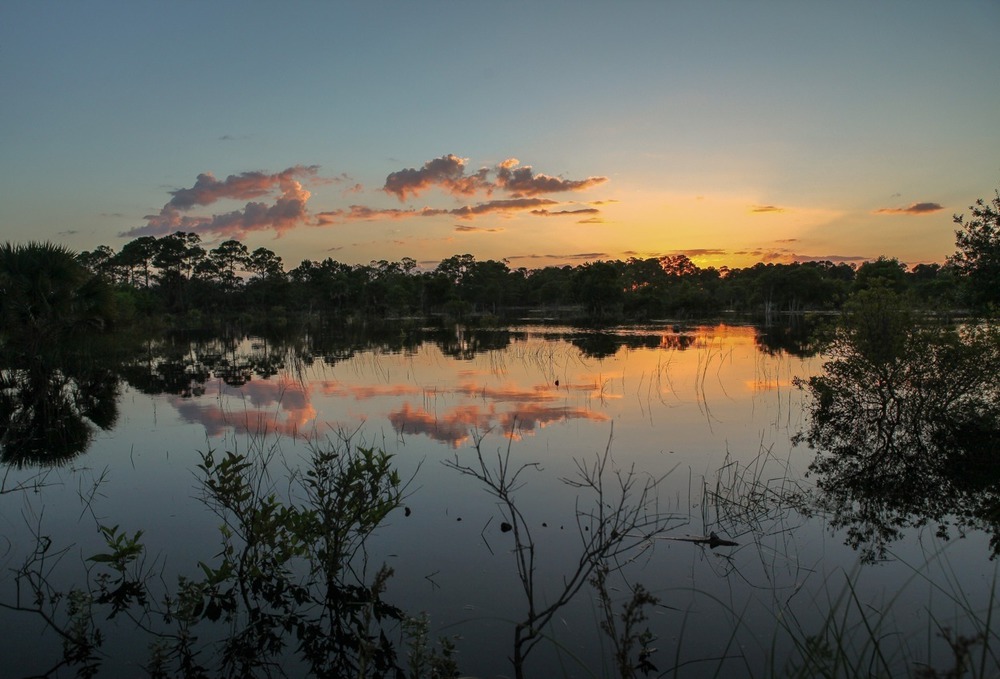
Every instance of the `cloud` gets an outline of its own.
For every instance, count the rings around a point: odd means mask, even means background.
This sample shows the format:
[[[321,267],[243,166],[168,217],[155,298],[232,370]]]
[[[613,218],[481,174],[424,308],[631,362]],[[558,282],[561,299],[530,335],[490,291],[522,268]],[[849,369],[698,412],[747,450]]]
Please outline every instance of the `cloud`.
[[[904,208],[881,208],[874,211],[875,214],[899,214],[918,215],[936,212],[944,209],[943,206],[935,202],[921,202],[912,204]]]
[[[471,206],[463,206],[446,212],[464,219],[469,219],[483,214],[496,213],[502,213],[533,209],[542,206],[557,204],[557,201],[541,198],[513,198],[515,199],[495,200]]]
[[[279,235],[308,221],[306,204],[311,195],[297,178],[315,176],[318,167],[298,165],[275,174],[248,172],[230,176],[220,181],[210,173],[199,174],[193,187],[170,191],[171,197],[158,214],[145,216],[146,224],[120,234],[127,237],[148,235],[161,236],[177,231],[206,232],[225,237],[238,238],[251,231],[274,230]],[[260,197],[280,191],[273,203],[254,201],[247,202],[243,208],[210,216],[193,216],[184,213],[195,207],[211,205],[222,199],[246,200]]]
[[[298,177],[316,174],[319,167],[298,165],[275,174],[268,174],[261,172],[247,172],[230,176],[219,182],[212,173],[199,174],[194,185],[190,188],[169,191],[173,197],[166,205],[181,210],[187,210],[197,205],[207,206],[223,198],[242,200],[248,200],[265,195],[280,186],[283,191]]]
[[[535,174],[532,166],[521,166],[517,158],[510,158],[499,163],[493,170],[482,168],[471,174],[466,174],[466,160],[453,154],[449,154],[426,162],[420,169],[410,168],[391,173],[387,176],[383,189],[386,193],[396,196],[401,202],[430,188],[436,187],[457,196],[470,196],[480,192],[490,195],[495,191],[503,191],[517,198],[572,191],[580,191],[608,181],[606,177],[595,176],[579,180],[572,180],[541,174]],[[495,175],[495,180],[491,181],[489,176],[492,171]]]
[[[461,233],[484,232],[492,233],[505,231],[503,228],[485,228],[468,225],[455,225],[454,230]]]
[[[456,195],[472,195],[481,190],[490,190],[491,186],[486,178],[488,170],[484,168],[471,175],[464,174],[466,160],[450,154],[439,158],[425,162],[421,169],[408,168],[391,173],[387,176],[383,189],[387,193],[394,195],[402,202],[410,195],[414,196],[431,187],[436,186]]]
[[[555,254],[542,254],[514,255],[506,258],[510,260],[526,259],[533,260],[542,259],[562,261],[573,260],[593,261],[609,259],[610,255],[607,253],[601,253],[596,253]]]
[[[869,261],[872,257],[856,255],[833,255],[817,256],[793,255],[795,261],[803,262],[812,261],[818,262],[829,261],[833,263],[851,263]]]
[[[361,205],[351,205],[348,210],[340,210],[321,212],[316,217],[315,225],[323,226],[352,221],[378,220],[385,219],[393,220],[444,215],[454,216],[464,220],[470,220],[486,214],[501,214],[536,209],[540,206],[555,205],[557,201],[541,198],[520,198],[516,199],[495,200],[451,209],[442,209],[426,207],[418,209],[413,208],[407,209],[391,208],[385,209],[368,207]]]
[[[241,238],[252,232],[272,230],[279,236],[302,225],[328,226],[357,221],[395,220],[423,217],[449,216],[463,220],[471,220],[488,215],[502,216],[525,211],[537,216],[593,216],[600,213],[596,207],[571,207],[551,209],[560,202],[541,195],[553,192],[578,191],[606,181],[605,177],[571,180],[535,173],[530,166],[521,167],[516,159],[505,160],[493,169],[485,168],[472,172],[468,171],[465,159],[449,154],[426,162],[418,169],[403,169],[388,175],[381,190],[403,201],[432,187],[441,189],[457,197],[479,196],[480,200],[464,201],[457,207],[387,208],[358,204],[311,213],[307,206],[312,194],[302,185],[339,185],[342,197],[363,192],[365,187],[345,173],[330,177],[318,177],[318,166],[296,165],[276,173],[253,171],[232,174],[221,180],[209,171],[199,174],[191,186],[169,190],[170,198],[157,214],[146,215],[144,224],[120,233],[122,237],[163,236],[176,231],[210,234],[212,238]],[[209,215],[195,209],[210,207],[223,200],[246,201],[241,208]],[[492,199],[496,191],[508,194],[506,198]],[[592,217],[579,223],[601,223]]]
[[[497,168],[497,182],[498,186],[515,195],[527,196],[570,191],[580,191],[605,182],[608,178],[596,176],[580,180],[568,180],[543,174],[535,175],[531,166],[518,167],[519,162],[515,157],[501,162]]]
[[[602,224],[607,223],[605,219],[597,217],[593,217],[577,221],[578,224]]]
[[[535,215],[546,217],[558,217],[560,216],[590,214],[599,214],[600,210],[593,208],[582,208],[580,209],[570,209],[554,211],[551,211],[547,209],[534,209],[531,213]]]
[[[751,207],[751,212],[755,213],[784,212],[786,209],[772,205],[755,205]]]
[[[715,256],[727,254],[727,251],[722,249],[706,248],[696,248],[694,249],[690,249],[672,252],[671,254],[681,254],[689,257],[704,256]]]

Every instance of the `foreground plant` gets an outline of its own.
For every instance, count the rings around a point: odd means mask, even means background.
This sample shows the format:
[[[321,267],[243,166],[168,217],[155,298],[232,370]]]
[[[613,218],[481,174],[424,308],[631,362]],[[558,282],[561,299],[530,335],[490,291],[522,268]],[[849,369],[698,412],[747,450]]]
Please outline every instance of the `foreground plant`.
[[[150,636],[150,656],[145,668],[150,677],[263,677],[305,674],[318,677],[407,677],[397,649],[410,637],[411,667],[421,675],[443,679],[457,676],[451,647],[446,641],[439,650],[427,638],[427,622],[416,626],[404,612],[383,598],[392,568],[371,565],[364,544],[393,511],[399,508],[406,489],[386,452],[355,444],[346,436],[328,445],[314,447],[303,469],[284,476],[281,491],[271,473],[277,449],[257,447],[251,454],[206,452],[198,469],[202,477],[203,502],[221,518],[222,549],[213,561],[199,563],[199,577],[180,577],[173,591],[164,591],[162,569],[147,560],[141,530],[131,535],[118,527],[101,527],[106,549],[88,557],[88,587],[60,591],[51,584],[52,563],[66,556],[38,531],[36,549],[15,573],[18,597],[2,607],[36,615],[63,640],[62,658],[45,673],[47,677],[67,665],[86,678],[97,674],[103,664],[104,620],[128,620]]]
[[[480,482],[488,493],[498,499],[505,518],[504,530],[514,537],[513,555],[526,609],[523,618],[515,623],[511,659],[517,679],[525,678],[525,664],[531,652],[546,636],[546,631],[553,619],[598,572],[602,579],[617,571],[675,522],[675,516],[659,512],[656,491],[663,478],[642,474],[634,468],[618,469],[614,467],[610,443],[589,465],[576,459],[577,475],[561,480],[590,498],[578,501],[574,515],[582,546],[575,563],[563,577],[561,590],[543,600],[536,587],[536,546],[527,521],[517,504],[516,493],[524,484],[523,475],[530,470],[538,470],[538,463],[514,463],[511,458],[512,431],[505,451],[497,450],[495,461],[489,460],[483,451],[483,437],[475,439],[475,459],[467,465],[456,458],[445,465]],[[606,631],[615,638],[616,654],[624,658],[630,656],[635,638],[620,642],[613,623]],[[634,634],[635,611],[629,614],[628,635]],[[648,656],[640,656],[639,668],[651,667]],[[646,649],[651,638],[642,636],[639,640]],[[620,658],[618,667],[631,666],[631,662]],[[638,605],[639,609],[653,601],[643,599]]]

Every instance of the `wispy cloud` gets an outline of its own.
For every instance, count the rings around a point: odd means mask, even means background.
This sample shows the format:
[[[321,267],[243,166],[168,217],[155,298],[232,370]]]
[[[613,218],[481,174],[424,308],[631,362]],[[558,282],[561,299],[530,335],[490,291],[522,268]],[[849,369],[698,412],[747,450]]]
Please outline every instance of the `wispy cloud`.
[[[610,258],[609,253],[599,252],[592,252],[590,253],[558,254],[540,254],[514,255],[507,258],[509,260],[543,260],[566,261],[588,261],[605,260]]]
[[[372,208],[362,205],[352,205],[346,210],[341,210],[322,212],[317,215],[317,225],[327,225],[343,222],[371,220],[393,220],[444,215],[454,216],[464,220],[472,219],[481,215],[511,213],[537,209],[541,206],[554,205],[559,201],[542,198],[518,198],[514,199],[495,200],[449,209],[429,208],[431,207],[405,209],[393,208]]]
[[[780,213],[785,211],[785,209],[777,206],[771,205],[755,205],[751,207],[751,213],[770,213],[775,212]]]
[[[599,210],[595,208],[581,208],[579,209],[569,209],[552,211],[547,209],[537,209],[530,211],[534,215],[548,217],[575,216],[589,214],[600,214]]]
[[[874,211],[875,214],[895,214],[918,215],[926,214],[936,212],[944,209],[943,206],[935,202],[918,202],[902,208],[881,208]]]
[[[473,233],[475,232],[488,233],[504,232],[504,228],[487,228],[468,225],[455,225],[454,230],[461,233]]]

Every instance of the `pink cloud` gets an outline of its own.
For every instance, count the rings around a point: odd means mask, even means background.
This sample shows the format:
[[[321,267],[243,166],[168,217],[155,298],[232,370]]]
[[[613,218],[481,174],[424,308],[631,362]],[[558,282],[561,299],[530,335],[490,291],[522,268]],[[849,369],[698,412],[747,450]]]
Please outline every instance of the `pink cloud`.
[[[497,185],[514,195],[527,196],[570,191],[580,191],[608,181],[606,177],[595,176],[580,180],[568,180],[543,174],[535,175],[531,166],[518,167],[519,162],[515,157],[502,162],[497,169]]]
[[[318,170],[318,166],[307,166],[297,165],[275,174],[268,174],[260,172],[246,172],[236,175],[231,175],[219,182],[212,173],[199,174],[192,188],[179,189],[169,192],[174,197],[166,204],[179,210],[186,210],[198,205],[202,206],[209,205],[223,198],[241,200],[248,200],[265,195],[280,186],[283,191],[298,176],[314,176]]]
[[[466,160],[451,154],[427,162],[419,169],[410,168],[391,173],[387,176],[383,189],[387,193],[394,195],[402,202],[409,196],[415,196],[431,187],[436,186],[456,195],[471,195],[480,190],[491,190],[490,184],[486,179],[487,168],[482,169],[471,175],[465,175],[465,166]]]
[[[169,192],[173,197],[161,210],[159,214],[145,216],[146,224],[122,233],[127,237],[147,235],[162,236],[179,230],[200,233],[208,233],[227,238],[239,238],[253,231],[273,230],[279,235],[307,222],[309,217],[306,205],[311,195],[295,177],[315,175],[317,167],[296,166],[276,174],[253,172],[231,175],[221,182],[209,173],[199,175],[193,187]],[[247,202],[243,208],[210,216],[191,216],[183,213],[196,206],[210,205],[221,199],[242,199],[259,197],[275,192],[280,192],[272,204],[254,201]]]

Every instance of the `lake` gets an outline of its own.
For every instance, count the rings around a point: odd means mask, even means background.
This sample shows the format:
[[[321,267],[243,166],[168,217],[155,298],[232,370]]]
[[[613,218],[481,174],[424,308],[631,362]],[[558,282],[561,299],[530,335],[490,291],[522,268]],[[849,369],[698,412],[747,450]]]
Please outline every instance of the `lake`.
[[[461,676],[515,676],[511,661],[515,622],[559,599],[578,568],[596,511],[614,512],[624,478],[651,489],[641,517],[655,517],[656,534],[635,527],[622,554],[608,555],[607,597],[617,614],[637,584],[654,597],[634,631],[649,629],[651,676],[752,676],[781,673],[805,638],[839,625],[847,647],[864,656],[871,637],[892,639],[885,664],[897,671],[919,661],[950,668],[951,648],[936,635],[941,627],[972,635],[969,609],[985,621],[995,606],[991,532],[970,521],[954,523],[946,540],[934,521],[899,523],[871,541],[853,539],[850,526],[830,524],[831,511],[808,468],[818,454],[801,440],[810,425],[810,392],[799,382],[823,373],[825,359],[803,334],[732,323],[625,326],[599,330],[540,324],[483,329],[392,326],[373,329],[344,328],[279,340],[238,334],[223,338],[171,338],[147,342],[105,378],[103,397],[113,399],[114,414],[81,451],[51,466],[34,459],[6,466],[0,505],[0,556],[3,565],[0,634],[6,676],[32,675],[58,664],[63,642],[38,612],[8,610],[17,600],[15,570],[43,544],[52,546],[39,570],[57,590],[83,586],[102,564],[86,558],[108,551],[99,525],[142,536],[142,567],[156,573],[155,592],[173,591],[178,575],[196,578],[221,555],[220,514],[206,503],[204,453],[219,461],[227,450],[270,460],[266,481],[278,496],[297,496],[292,479],[316,449],[342,442],[386,451],[402,482],[400,504],[364,542],[353,563],[369,580],[383,563],[393,568],[382,597],[409,615],[427,614],[430,638],[452,638]],[[557,609],[525,661],[526,676],[615,676],[615,649],[601,625],[606,611],[588,577],[577,592]],[[154,620],[96,616],[103,629],[102,676],[141,676]],[[475,475],[498,469],[521,470],[508,498],[519,512],[512,531],[510,506]],[[601,502],[595,507],[595,488],[574,481],[604,459]],[[527,539],[533,548],[530,598],[516,564]],[[225,635],[206,622],[199,629],[202,642]],[[284,663],[289,675],[306,672],[293,653]],[[50,610],[64,616],[66,602],[53,601]]]

